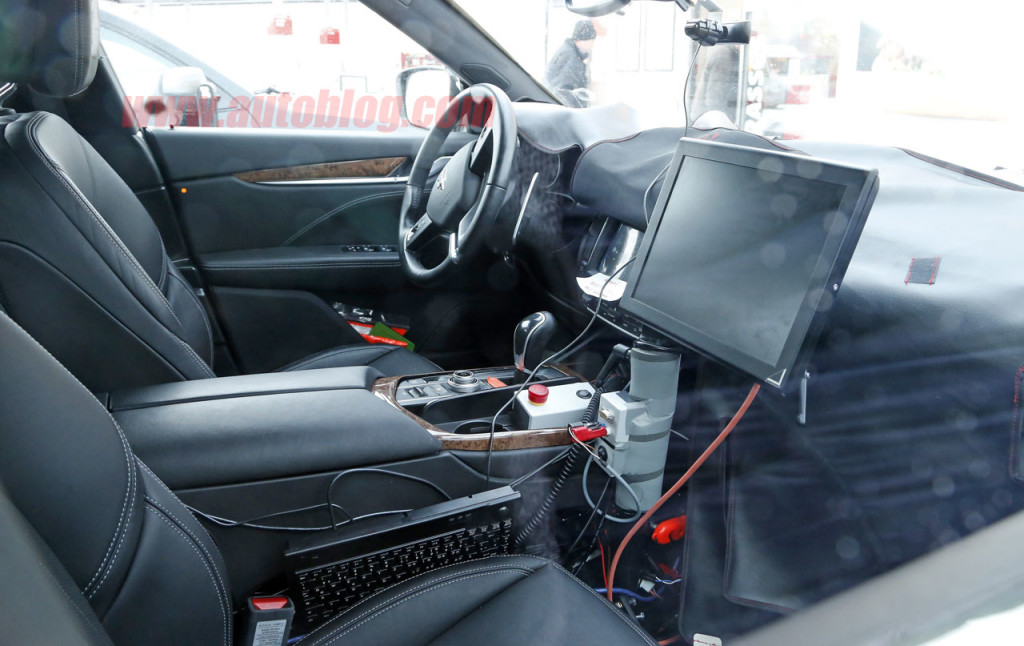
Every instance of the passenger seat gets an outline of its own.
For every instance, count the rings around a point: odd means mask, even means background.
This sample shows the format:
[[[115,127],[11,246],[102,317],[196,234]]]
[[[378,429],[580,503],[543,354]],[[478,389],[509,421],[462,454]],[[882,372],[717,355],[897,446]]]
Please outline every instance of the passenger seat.
[[[0,110],[0,306],[95,392],[167,382],[213,377],[213,335],[206,311],[192,288],[169,259],[155,224],[133,192],[99,154],[62,118],[46,112],[16,113]],[[99,49],[99,26],[96,0],[48,0],[44,2],[5,2],[0,5],[0,82],[24,83],[35,92],[55,97],[70,97],[88,88],[96,72]],[[339,347],[289,365],[284,370],[368,365],[389,376],[440,371],[434,363],[401,347],[360,344]]]

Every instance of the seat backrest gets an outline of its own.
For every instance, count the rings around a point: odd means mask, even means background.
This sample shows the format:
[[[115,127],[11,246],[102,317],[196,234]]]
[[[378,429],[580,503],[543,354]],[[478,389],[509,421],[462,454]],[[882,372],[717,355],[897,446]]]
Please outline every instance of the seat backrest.
[[[86,643],[104,643],[88,612],[89,608],[115,643],[160,646],[166,644],[232,644],[232,611],[223,560],[209,536],[179,500],[134,455],[120,429],[98,400],[26,333],[0,313],[0,479],[6,494],[0,491],[0,520],[12,542],[3,541],[0,550],[21,550],[45,559],[35,564],[47,576],[56,572],[70,602],[52,615],[64,621],[73,610],[84,619],[63,627],[91,635]],[[42,604],[52,602],[53,585],[37,582],[28,586]],[[13,609],[0,605],[0,625],[14,625]],[[0,579],[9,587],[16,572],[0,572]],[[22,616],[17,623],[28,631],[33,629]],[[73,603],[83,595],[88,605]],[[34,616],[47,617],[46,607]]]
[[[0,622],[3,626],[4,642],[14,644],[73,644],[87,646],[111,644],[109,638],[62,566],[9,499],[0,485],[0,576],[5,583],[0,588]]]
[[[209,320],[194,291],[169,260],[155,224],[133,192],[99,154],[61,118],[41,111],[0,117],[0,306],[94,391],[212,376],[213,343]],[[95,1],[56,0],[37,4],[10,0],[0,12],[0,80],[24,83],[43,94],[67,96],[85,89],[94,74],[99,43]]]

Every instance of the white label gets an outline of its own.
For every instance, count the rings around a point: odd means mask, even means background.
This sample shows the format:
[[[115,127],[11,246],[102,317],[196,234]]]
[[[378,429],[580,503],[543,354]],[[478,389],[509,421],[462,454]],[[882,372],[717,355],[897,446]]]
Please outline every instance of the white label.
[[[617,278],[612,278],[609,282],[609,276],[602,273],[597,273],[589,277],[577,277],[577,281],[582,291],[587,294],[594,297],[599,297],[606,301],[616,301],[621,299],[627,285],[626,282]]]
[[[287,624],[287,620],[283,619],[281,620],[267,621],[259,622],[256,627],[252,646],[281,646],[285,640],[285,629]]]
[[[694,634],[693,639],[693,646],[722,646],[722,640],[718,637],[701,634]]]

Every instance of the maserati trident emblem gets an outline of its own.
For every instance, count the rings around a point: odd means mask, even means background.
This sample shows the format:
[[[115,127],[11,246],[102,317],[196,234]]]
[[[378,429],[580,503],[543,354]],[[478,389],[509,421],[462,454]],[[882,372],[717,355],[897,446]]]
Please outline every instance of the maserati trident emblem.
[[[437,190],[442,191],[444,190],[447,179],[447,166],[442,171],[437,181]]]

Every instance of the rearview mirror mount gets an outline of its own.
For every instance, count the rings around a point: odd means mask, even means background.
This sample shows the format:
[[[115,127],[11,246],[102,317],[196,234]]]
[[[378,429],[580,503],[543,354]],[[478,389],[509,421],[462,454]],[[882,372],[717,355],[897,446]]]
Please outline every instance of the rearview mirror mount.
[[[604,16],[614,13],[623,9],[630,4],[631,0],[565,0],[566,9],[575,14],[591,18]]]

